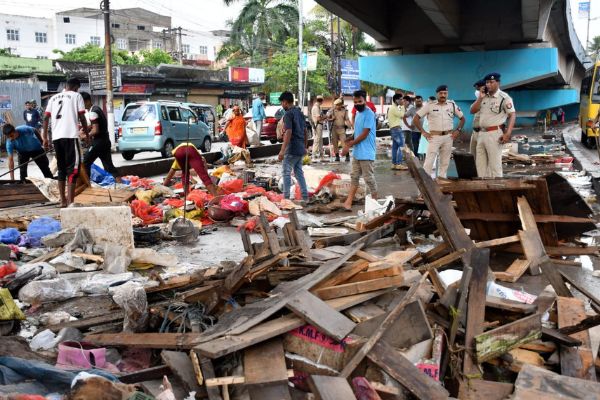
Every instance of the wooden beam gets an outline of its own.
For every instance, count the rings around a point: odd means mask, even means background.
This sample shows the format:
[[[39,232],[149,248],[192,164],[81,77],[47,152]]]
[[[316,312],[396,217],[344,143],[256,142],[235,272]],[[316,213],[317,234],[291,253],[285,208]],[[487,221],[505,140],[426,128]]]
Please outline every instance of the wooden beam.
[[[128,384],[132,384],[150,380],[161,379],[166,375],[168,375],[172,372],[169,366],[165,365],[158,365],[160,366],[152,367],[148,368],[129,373],[125,375],[119,376],[119,381]]]
[[[321,299],[326,300],[353,295],[377,290],[400,286],[404,283],[404,279],[402,275],[389,277],[360,282],[352,283],[318,289],[314,293]]]
[[[469,286],[467,305],[467,320],[465,330],[465,344],[466,350],[464,354],[463,365],[463,374],[469,376],[475,376],[480,374],[477,364],[477,360],[472,356],[475,352],[475,337],[483,332],[483,325],[485,318],[485,307],[486,293],[487,275],[489,264],[489,249],[475,249],[472,253],[469,264],[473,270]]]
[[[70,321],[59,324],[47,326],[46,328],[54,332],[57,332],[64,328],[70,327],[75,328],[81,330],[85,330],[91,327],[97,326],[119,321],[123,321],[124,317],[124,313],[119,310],[115,310],[108,314],[92,317],[80,319],[75,321]]]
[[[574,333],[569,336],[581,341],[582,345],[578,348],[561,346],[560,353],[561,371],[562,375],[588,380],[595,381],[596,377],[594,361],[594,356],[591,349],[591,339],[588,331],[583,331],[578,333]],[[582,300],[576,298],[558,297],[557,302],[558,325],[559,329],[578,324],[586,318],[584,303]]]
[[[469,192],[492,191],[514,191],[531,190],[536,188],[536,186],[523,180],[511,179],[497,179],[492,180],[463,180],[446,183],[440,185],[442,192],[448,193]]]
[[[180,352],[163,350],[161,353],[161,358],[166,365],[170,368],[172,372],[181,382],[187,392],[193,392],[200,393],[204,392],[204,388],[200,386],[197,380],[192,362],[188,354],[183,352]]]
[[[583,247],[579,246],[545,246],[545,251],[548,256],[555,257],[570,256],[591,255],[598,256],[600,248],[597,246],[587,246]],[[523,248],[519,245],[513,245],[515,244],[506,246],[503,250],[504,251],[512,253],[523,254]]]
[[[508,383],[489,381],[476,379],[472,379],[467,381],[461,381],[460,384],[458,398],[462,400],[479,400],[483,399],[488,400],[502,400],[508,398],[512,393],[514,389],[514,384]]]
[[[293,314],[291,314],[262,323],[239,335],[232,335],[219,338],[199,344],[194,349],[208,358],[218,358],[246,348],[274,337],[281,335],[305,324],[303,319]],[[377,297],[387,292],[384,290],[340,298],[326,301],[327,304],[338,311],[343,310]]]
[[[339,312],[334,309],[322,300],[307,291],[301,291],[287,303],[287,307],[297,315],[311,324],[318,327],[320,330],[339,341],[343,340],[354,328],[356,324]]]
[[[255,385],[266,385],[287,382],[288,378],[285,360],[284,348],[281,339],[274,339],[249,348],[244,351],[244,368],[245,384],[250,386]]]
[[[440,384],[417,368],[412,362],[407,359],[399,352],[384,341],[378,341],[368,354],[368,358],[376,364],[411,392],[417,399],[426,400],[439,400],[448,398],[449,394]]]
[[[347,380],[339,377],[319,375],[311,375],[308,381],[309,386],[312,392],[315,396],[316,400],[356,400],[354,393]]]
[[[418,282],[414,283],[404,297],[389,313],[378,328],[363,346],[352,358],[340,373],[341,376],[347,379],[358,365],[371,350],[373,347],[384,334],[387,329],[391,326],[416,294],[419,288],[426,279],[428,274],[426,272]]]
[[[318,284],[313,288],[317,289],[331,286],[335,286],[349,279],[360,272],[365,271],[369,266],[369,261],[362,259],[352,263],[350,266],[343,267],[334,273],[328,278]]]
[[[569,347],[577,347],[582,345],[581,341],[572,337],[562,333],[555,329],[550,328],[542,327],[542,340],[551,340],[558,344]]]
[[[418,270],[422,272],[429,270],[443,267],[449,264],[462,258],[463,254],[466,254],[466,249],[460,249],[444,256],[436,260],[419,267]]]
[[[567,326],[563,327],[558,331],[564,334],[569,335],[587,330],[596,326],[600,325],[600,314],[595,315],[587,317],[575,325]]]
[[[175,350],[192,348],[200,343],[199,334],[189,333],[183,334],[179,333],[110,333],[86,335],[85,340],[94,344],[103,346],[116,347],[146,348],[153,349],[170,349]]]
[[[518,347],[522,344],[541,338],[541,314],[535,314],[480,334],[475,337],[477,356],[477,362],[482,363],[506,353],[512,349]]]
[[[478,248],[482,248],[499,246],[512,243],[519,242],[520,240],[519,236],[517,235],[513,235],[506,237],[500,238],[484,241],[478,242],[474,245]]]
[[[530,262],[529,260],[515,259],[506,271],[500,272],[494,272],[496,279],[507,282],[515,283],[525,272],[529,268]]]
[[[486,307],[525,314],[531,314],[536,312],[538,308],[536,304],[528,304],[501,298],[493,296],[486,296]]]
[[[546,369],[530,365],[524,365],[519,374],[515,383],[515,387],[514,398],[525,400],[546,399],[550,400],[561,399],[585,399],[596,400],[600,399],[600,383],[588,381],[557,374],[546,370]]]
[[[241,384],[245,384],[247,379],[243,376],[225,376],[223,377],[218,377],[210,379],[205,379],[205,385],[207,388],[221,386]],[[294,376],[294,370],[287,370],[287,375],[289,379]]]
[[[515,214],[489,213],[477,212],[458,212],[457,215],[461,221],[476,220],[495,222],[515,222],[519,221],[519,216]],[[576,223],[584,223],[586,224],[593,223],[593,220],[589,218],[575,217],[563,215],[548,215],[534,214],[534,221],[537,223],[567,223],[571,224]]]

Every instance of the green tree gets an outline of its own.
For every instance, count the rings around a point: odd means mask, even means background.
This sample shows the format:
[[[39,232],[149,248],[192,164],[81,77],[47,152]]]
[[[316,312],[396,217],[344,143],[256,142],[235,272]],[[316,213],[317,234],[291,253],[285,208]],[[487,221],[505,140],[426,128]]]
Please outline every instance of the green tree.
[[[104,63],[104,49],[96,45],[91,44],[87,44],[73,49],[67,52],[56,49],[53,52],[61,55],[61,60],[66,61],[84,62],[100,64]],[[140,64],[139,58],[125,50],[120,50],[113,46],[112,51],[112,62],[116,65],[131,65]]]
[[[151,50],[141,50],[139,53],[141,60],[141,64],[146,65],[157,66],[161,64],[174,64],[175,61],[170,54],[165,51],[161,49],[156,48]]]
[[[220,54],[221,58],[235,55],[238,60],[245,60],[253,62],[270,58],[275,50],[281,48],[281,44],[287,37],[296,36],[297,32],[298,11],[297,0],[245,0],[245,4],[236,19],[228,23],[231,30],[231,37],[224,45]],[[226,5],[231,4],[237,0],[223,0]]]
[[[600,58],[600,36],[597,36],[592,39],[588,45],[588,53],[592,55],[592,57],[596,60]]]
[[[288,90],[293,93],[297,93],[298,89],[297,79],[298,80],[297,70],[298,66],[297,40],[293,38],[289,38],[285,43],[285,48],[274,53],[270,63],[265,69],[265,83],[263,86],[264,91],[269,92],[275,91],[276,92]],[[307,75],[307,86],[306,90],[314,95],[319,94],[328,95],[329,91],[327,83],[327,76],[330,66],[330,58],[322,49],[318,49],[317,67],[316,71],[309,71]]]

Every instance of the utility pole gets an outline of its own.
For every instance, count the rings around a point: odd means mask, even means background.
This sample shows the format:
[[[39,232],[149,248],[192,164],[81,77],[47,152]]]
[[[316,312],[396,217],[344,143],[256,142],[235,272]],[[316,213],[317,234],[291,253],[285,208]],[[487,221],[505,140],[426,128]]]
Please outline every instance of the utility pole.
[[[332,87],[330,88],[335,95],[337,92],[336,88],[337,84],[337,75],[336,77],[337,68],[335,67],[336,59],[336,54],[334,40],[334,27],[333,20],[334,22],[334,17],[332,13],[329,14],[330,20],[330,45],[331,67],[331,78],[330,83]]]
[[[109,0],[102,0],[101,4],[101,8],[103,12],[105,33],[105,44],[104,42],[105,60],[106,88],[106,100],[107,122],[111,147],[114,150],[116,146],[114,134],[115,128],[115,118],[113,104],[112,60],[111,46],[112,44],[111,36],[110,9]]]
[[[341,61],[342,53],[341,48],[342,50],[341,43],[341,34],[340,25],[341,21],[339,16],[337,16],[337,40],[336,51],[337,61],[336,68],[337,72],[336,79],[336,85],[340,96],[343,96],[342,90],[341,79]]]
[[[303,8],[302,4],[302,0],[298,0],[298,12],[299,16],[298,33],[298,86],[298,104],[302,111],[304,105],[303,98],[303,88],[302,81],[303,83],[302,74],[302,65],[303,27],[303,19],[302,12]]]
[[[589,35],[591,16],[591,0],[589,2],[588,8],[587,25],[586,38],[586,42],[584,48],[586,54],[587,54],[589,46]]]
[[[179,64],[182,65],[183,63],[183,56],[182,37],[182,28],[181,26],[177,28],[178,34],[178,48]]]

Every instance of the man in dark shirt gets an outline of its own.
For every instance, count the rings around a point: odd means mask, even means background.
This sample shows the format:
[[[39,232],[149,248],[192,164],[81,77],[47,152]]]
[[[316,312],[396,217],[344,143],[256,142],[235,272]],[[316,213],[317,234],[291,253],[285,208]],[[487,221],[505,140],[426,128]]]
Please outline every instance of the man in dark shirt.
[[[85,107],[88,111],[90,122],[90,126],[87,132],[81,132],[83,136],[90,136],[91,144],[84,156],[83,161],[89,178],[91,167],[96,159],[100,158],[104,168],[108,172],[114,177],[116,182],[120,182],[120,176],[112,161],[111,147],[107,119],[103,111],[100,107],[93,105],[90,94],[86,92],[81,92],[84,101]]]
[[[283,178],[284,198],[290,199],[291,177],[291,173],[293,169],[298,184],[300,185],[302,199],[303,203],[308,201],[308,192],[306,183],[303,172],[303,158],[306,153],[307,141],[305,122],[305,118],[300,109],[294,106],[294,100],[292,92],[286,91],[281,94],[279,98],[282,106],[286,111],[284,117],[284,132],[283,143],[279,155],[279,161],[283,161]]]
[[[31,127],[35,129],[39,129],[42,118],[40,114],[36,108],[35,109],[31,101],[27,101],[25,104],[25,109],[23,113],[23,118],[25,121],[26,125]]]

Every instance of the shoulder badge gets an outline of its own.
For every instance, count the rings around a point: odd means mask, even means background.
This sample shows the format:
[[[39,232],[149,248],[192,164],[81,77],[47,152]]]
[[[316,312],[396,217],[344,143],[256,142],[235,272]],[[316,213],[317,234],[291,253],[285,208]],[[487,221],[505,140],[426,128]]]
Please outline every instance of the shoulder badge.
[[[511,108],[512,110],[513,105],[511,101],[508,101],[506,105],[506,108],[510,110]]]

